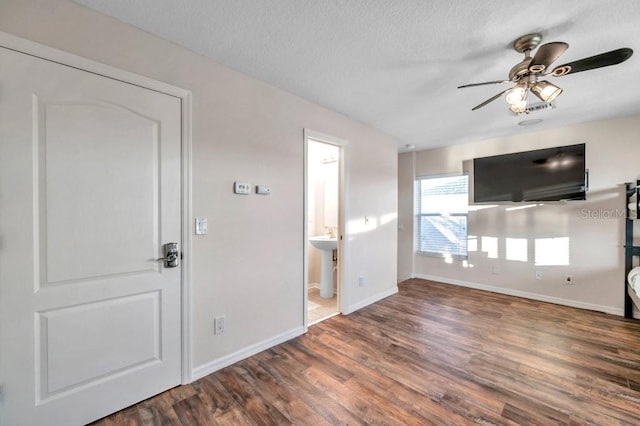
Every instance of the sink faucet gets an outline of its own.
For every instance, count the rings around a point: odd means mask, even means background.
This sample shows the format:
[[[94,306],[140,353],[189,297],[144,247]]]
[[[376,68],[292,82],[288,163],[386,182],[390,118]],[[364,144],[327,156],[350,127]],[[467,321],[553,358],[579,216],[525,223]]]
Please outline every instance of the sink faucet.
[[[334,229],[330,227],[325,227],[327,230],[327,235],[332,238],[336,237]]]

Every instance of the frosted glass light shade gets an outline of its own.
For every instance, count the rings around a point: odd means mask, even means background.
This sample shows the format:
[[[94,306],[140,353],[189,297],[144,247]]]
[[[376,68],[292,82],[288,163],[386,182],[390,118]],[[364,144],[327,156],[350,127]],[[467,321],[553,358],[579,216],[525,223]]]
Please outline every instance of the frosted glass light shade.
[[[506,102],[511,105],[519,104],[525,99],[526,91],[526,87],[522,85],[518,85],[513,88],[507,92],[506,97]]]
[[[521,102],[514,104],[511,105],[510,108],[511,111],[517,114],[519,114],[527,112],[527,104],[526,100],[521,101]]]
[[[546,81],[539,81],[532,86],[531,91],[540,99],[545,102],[551,102],[564,90],[555,85]]]

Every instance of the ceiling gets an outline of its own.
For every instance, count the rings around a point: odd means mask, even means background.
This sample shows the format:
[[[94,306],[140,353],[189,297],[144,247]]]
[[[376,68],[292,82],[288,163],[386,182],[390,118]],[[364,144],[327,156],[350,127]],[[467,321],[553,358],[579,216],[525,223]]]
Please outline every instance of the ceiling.
[[[219,63],[377,128],[397,138],[399,151],[406,151],[409,144],[419,150],[640,113],[640,0],[543,0],[531,1],[483,0],[195,0],[74,0],[80,3],[208,57]],[[471,108],[508,87],[494,85],[457,89],[461,84],[507,79],[510,68],[524,58],[510,47],[517,37],[533,32],[543,33],[543,42],[564,41],[570,46],[555,66],[622,47],[631,47],[637,53],[622,64],[552,79],[553,83],[565,89],[554,109],[518,116],[511,114],[502,98],[474,112]],[[535,117],[545,120],[536,126],[519,127],[518,122]]]

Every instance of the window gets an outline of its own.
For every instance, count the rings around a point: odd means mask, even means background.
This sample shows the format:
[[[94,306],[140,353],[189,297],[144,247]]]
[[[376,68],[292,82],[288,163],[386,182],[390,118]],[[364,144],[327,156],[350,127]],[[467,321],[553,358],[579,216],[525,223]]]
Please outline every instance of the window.
[[[468,176],[464,175],[451,176],[429,177],[419,178],[416,182],[416,238],[417,252],[421,254],[440,256],[447,258],[458,257],[467,258],[467,226],[468,204]]]

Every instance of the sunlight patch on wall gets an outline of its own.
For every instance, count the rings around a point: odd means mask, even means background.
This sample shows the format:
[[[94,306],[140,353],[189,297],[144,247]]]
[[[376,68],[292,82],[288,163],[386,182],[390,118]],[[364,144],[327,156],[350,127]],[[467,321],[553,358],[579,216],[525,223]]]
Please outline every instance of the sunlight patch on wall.
[[[384,225],[391,222],[397,218],[397,213],[389,213],[381,216],[380,217],[380,225]]]
[[[528,240],[525,238],[506,238],[506,258],[507,260],[527,262],[528,260]]]
[[[505,208],[505,211],[509,212],[514,211],[520,210],[527,209],[539,206],[543,206],[545,204],[528,204],[530,205],[525,205],[513,207]]]
[[[468,235],[467,247],[467,251],[470,252],[474,252],[478,251],[478,240],[477,236]]]
[[[484,210],[498,207],[498,205],[469,205],[468,207],[468,211],[470,212],[474,212]]]
[[[360,218],[354,219],[348,222],[348,234],[350,235],[359,234],[370,231],[374,230],[378,227],[377,218],[373,217],[362,217]]]
[[[570,241],[569,237],[558,237],[556,238],[541,238],[535,240],[535,266],[555,266],[570,265]]]
[[[481,236],[481,251],[487,253],[487,258],[498,259],[498,237],[493,237]]]

